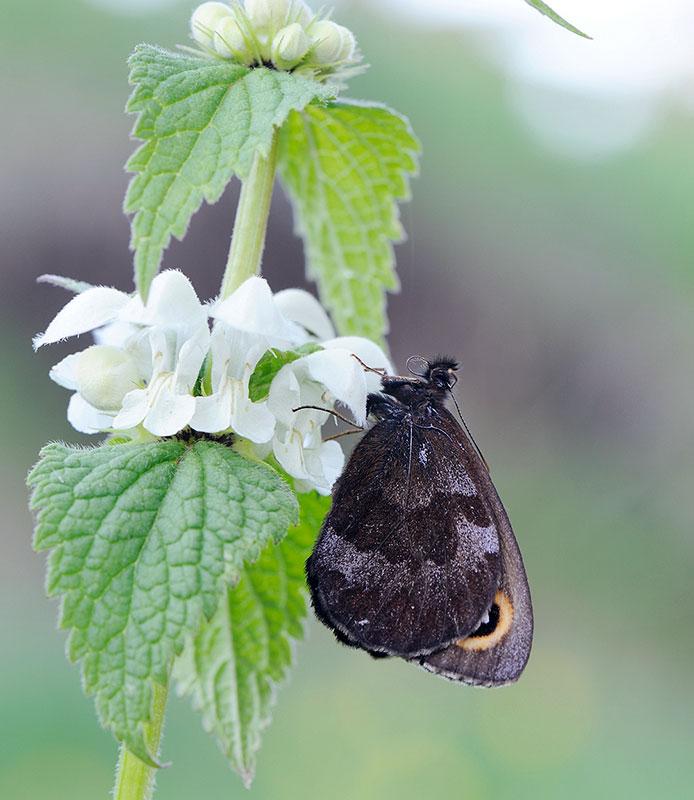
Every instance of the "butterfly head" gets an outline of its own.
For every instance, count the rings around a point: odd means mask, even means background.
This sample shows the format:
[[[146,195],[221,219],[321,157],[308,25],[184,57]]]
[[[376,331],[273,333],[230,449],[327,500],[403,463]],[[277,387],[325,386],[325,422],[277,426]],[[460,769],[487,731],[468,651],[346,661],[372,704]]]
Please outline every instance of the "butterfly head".
[[[450,391],[458,380],[456,372],[458,369],[458,363],[452,358],[440,356],[430,362],[428,372],[424,377],[431,385],[442,391]]]
[[[414,356],[407,360],[408,371],[420,378],[432,388],[441,392],[450,391],[457,381],[458,362],[453,358],[446,356],[438,356],[430,361],[418,356]]]

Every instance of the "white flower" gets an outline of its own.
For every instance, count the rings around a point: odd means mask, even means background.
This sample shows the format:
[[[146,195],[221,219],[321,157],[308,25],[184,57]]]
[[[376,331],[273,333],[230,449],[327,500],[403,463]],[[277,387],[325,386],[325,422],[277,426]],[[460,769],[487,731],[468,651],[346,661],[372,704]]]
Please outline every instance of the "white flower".
[[[50,378],[74,392],[68,406],[68,419],[76,429],[86,433],[115,432],[137,439],[175,435],[187,427],[206,433],[233,433],[249,442],[255,457],[266,458],[271,452],[300,489],[314,489],[328,494],[345,461],[338,441],[324,441],[322,429],[337,402],[351,413],[357,425],[364,424],[367,393],[379,389],[380,375],[366,371],[355,356],[368,366],[391,371],[387,357],[375,343],[359,337],[336,337],[330,318],[314,297],[299,289],[288,289],[273,295],[265,279],[250,277],[229,298],[203,306],[189,281],[181,272],[168,270],[153,278],[147,302],[107,287],[92,287],[75,296],[56,316],[44,334],[35,337],[35,347],[92,330],[97,343],[66,357],[51,369]],[[253,386],[263,388],[270,380],[268,393],[251,400],[250,389],[253,374],[264,355],[263,370]],[[274,369],[271,354],[280,360]],[[209,317],[214,323],[210,334]]]
[[[268,409],[266,402],[252,402],[249,397],[249,380],[260,358],[268,348],[289,349],[308,338],[299,326],[284,317],[275,305],[270,288],[266,281],[258,277],[252,277],[243,283],[230,297],[214,306],[211,315],[216,321],[211,340],[211,395],[196,397],[196,411],[189,423],[193,429],[205,432],[223,431],[231,428],[240,435],[258,444],[271,441],[275,426],[275,419]]]
[[[123,430],[141,425],[156,437],[173,435],[188,425],[195,411],[195,400],[192,393],[208,349],[210,335],[206,311],[187,278],[180,272],[169,270],[157,275],[152,282],[147,302],[143,303],[138,294],[120,314],[120,320],[144,326],[151,357],[151,372],[146,387],[132,390],[125,396],[120,410],[114,419],[113,428]]]
[[[75,296],[56,316],[44,334],[34,339],[35,348],[101,327],[99,344],[68,356],[52,368],[50,377],[64,387],[75,391],[68,408],[68,420],[78,431],[96,433],[108,430],[128,431],[141,423],[144,429],[157,436],[171,435],[187,425],[195,406],[192,390],[207,350],[209,335],[206,310],[199,302],[187,278],[178,271],[164,271],[153,280],[146,305],[140,299],[108,287],[95,287]]]

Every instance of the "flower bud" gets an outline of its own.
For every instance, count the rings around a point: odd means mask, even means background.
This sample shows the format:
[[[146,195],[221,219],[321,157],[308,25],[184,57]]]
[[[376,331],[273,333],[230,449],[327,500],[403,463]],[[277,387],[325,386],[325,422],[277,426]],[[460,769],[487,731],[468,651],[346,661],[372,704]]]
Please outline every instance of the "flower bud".
[[[245,5],[246,14],[258,40],[262,44],[267,44],[278,30],[285,26],[292,6],[291,0],[246,0]]]
[[[294,0],[289,12],[288,22],[298,22],[302,27],[306,28],[316,16],[316,15],[307,5],[303,0]]]
[[[272,48],[272,61],[278,69],[287,70],[295,66],[308,51],[310,43],[308,37],[299,23],[294,23],[280,30],[273,39]]]
[[[311,61],[317,64],[330,64],[336,62],[343,48],[344,42],[344,35],[343,33],[346,29],[329,20],[322,20],[313,24],[310,29],[312,45]]]
[[[220,2],[206,2],[196,8],[191,17],[191,33],[194,40],[204,47],[210,49],[214,49],[214,33],[218,24],[223,18],[232,16],[232,9],[227,5]]]
[[[131,354],[121,349],[103,345],[94,345],[83,351],[77,361],[75,372],[75,387],[84,400],[95,408],[106,411],[119,410],[126,394],[137,387],[140,382],[135,360]]]
[[[339,61],[348,61],[352,59],[355,53],[356,47],[356,40],[351,30],[343,26],[337,25],[340,29],[343,37],[343,45],[337,59]]]
[[[254,56],[248,52],[248,50],[246,38],[236,19],[232,17],[225,17],[218,22],[214,32],[214,48],[219,55],[224,58],[235,58],[244,63],[250,63],[254,60]]]

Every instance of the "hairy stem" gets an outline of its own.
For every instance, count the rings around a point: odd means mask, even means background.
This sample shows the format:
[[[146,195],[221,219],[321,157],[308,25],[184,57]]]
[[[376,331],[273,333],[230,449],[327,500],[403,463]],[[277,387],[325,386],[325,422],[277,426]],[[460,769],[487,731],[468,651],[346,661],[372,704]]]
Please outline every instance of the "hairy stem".
[[[243,183],[238,204],[229,254],[220,293],[220,299],[223,300],[229,296],[249,277],[259,274],[275,175],[279,129],[275,129],[269,154],[267,159],[256,153],[249,175]]]
[[[121,744],[113,796],[114,800],[151,800],[153,793],[156,772],[156,768],[149,766],[129,751],[125,745]],[[152,720],[145,727],[145,738],[148,749],[155,759],[158,757],[160,741],[163,723],[168,687],[155,684],[152,708]]]

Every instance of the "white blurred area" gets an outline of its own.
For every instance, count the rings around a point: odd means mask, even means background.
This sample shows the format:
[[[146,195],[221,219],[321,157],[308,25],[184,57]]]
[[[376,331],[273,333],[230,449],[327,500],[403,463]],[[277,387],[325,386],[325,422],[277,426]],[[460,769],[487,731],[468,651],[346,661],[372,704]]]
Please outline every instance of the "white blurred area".
[[[564,30],[520,0],[378,0],[388,13],[411,16],[416,23],[438,28],[456,23],[463,30],[476,32],[483,52],[506,72],[509,78],[509,101],[532,135],[545,147],[567,157],[596,160],[615,156],[637,144],[655,129],[664,112],[675,104],[692,110],[694,95],[694,0],[550,0],[549,5],[572,24],[594,38],[589,41]]]

